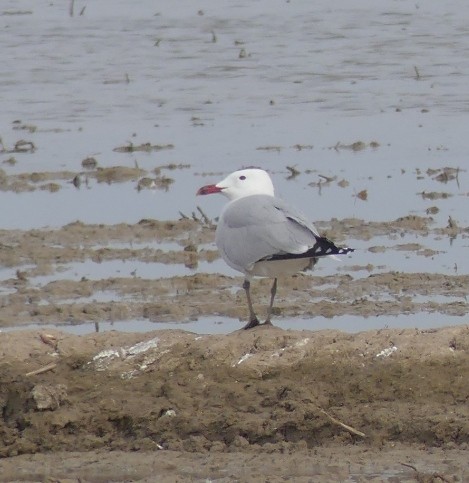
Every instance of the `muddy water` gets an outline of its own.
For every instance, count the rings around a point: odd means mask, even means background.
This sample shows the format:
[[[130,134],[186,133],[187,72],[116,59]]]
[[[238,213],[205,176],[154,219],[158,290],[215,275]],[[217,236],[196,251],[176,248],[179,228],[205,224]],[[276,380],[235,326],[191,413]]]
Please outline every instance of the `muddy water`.
[[[197,187],[243,165],[258,165],[271,171],[279,195],[298,205],[331,236],[358,249],[355,255],[338,264],[322,263],[307,284],[287,280],[280,291],[278,316],[288,328],[316,325],[357,330],[373,327],[465,324],[466,302],[464,290],[435,289],[437,281],[426,290],[416,290],[412,280],[431,273],[444,278],[451,287],[459,287],[461,277],[469,272],[467,252],[467,198],[469,190],[465,144],[469,90],[465,81],[469,65],[467,36],[469,11],[464,5],[425,5],[397,2],[384,6],[367,0],[332,5],[328,2],[256,2],[181,3],[179,8],[147,1],[130,6],[126,1],[90,3],[52,4],[10,0],[2,3],[0,14],[2,53],[0,135],[0,188],[2,243],[10,249],[3,253],[0,288],[5,308],[4,326],[44,323],[119,323],[133,320],[142,331],[147,322],[191,322],[197,331],[204,331],[215,317],[226,332],[246,314],[238,277],[217,258],[212,232],[204,233],[203,247],[195,226],[176,239],[178,246],[156,248],[154,242],[173,243],[158,226],[143,238],[146,247],[132,247],[141,219],[178,220],[182,215],[202,219],[198,206],[214,221],[224,201],[216,197],[194,198]],[[198,278],[199,287],[216,300],[220,288],[226,297],[221,308],[212,303],[203,308],[190,301],[184,310],[168,309],[165,297],[186,278]],[[85,228],[87,249],[78,248],[66,238],[64,227],[78,220],[89,226],[129,224],[132,228],[112,236],[104,235],[104,242],[129,245],[103,247],[98,230]],[[344,295],[348,302],[331,304],[334,289],[316,295],[312,288],[318,279],[331,276],[335,288],[346,275],[357,284]],[[395,221],[410,216],[424,218],[424,228]],[[74,285],[81,281],[88,287],[62,291],[63,281]],[[369,282],[377,275],[388,278],[382,289]],[[260,282],[259,305],[265,304],[267,285]],[[183,249],[196,241],[197,261]],[[47,240],[49,228],[56,229],[56,241]],[[14,237],[30,239],[31,245],[18,244]],[[407,274],[395,286],[394,272]],[[142,301],[159,309],[133,307]],[[57,314],[50,305],[62,307]]]

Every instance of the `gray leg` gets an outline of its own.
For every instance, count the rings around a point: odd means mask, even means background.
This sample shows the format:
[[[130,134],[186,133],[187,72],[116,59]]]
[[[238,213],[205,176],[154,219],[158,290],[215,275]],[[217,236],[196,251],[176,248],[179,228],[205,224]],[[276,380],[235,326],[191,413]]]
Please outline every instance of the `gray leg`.
[[[275,278],[271,289],[271,295],[270,304],[268,309],[267,316],[265,323],[267,325],[272,325],[271,320],[271,315],[275,297],[277,289],[277,278]]]
[[[245,329],[249,329],[255,327],[259,325],[259,322],[254,311],[252,304],[250,293],[250,281],[246,278],[243,284],[243,288],[245,291],[248,304],[249,312],[249,322],[242,328]]]

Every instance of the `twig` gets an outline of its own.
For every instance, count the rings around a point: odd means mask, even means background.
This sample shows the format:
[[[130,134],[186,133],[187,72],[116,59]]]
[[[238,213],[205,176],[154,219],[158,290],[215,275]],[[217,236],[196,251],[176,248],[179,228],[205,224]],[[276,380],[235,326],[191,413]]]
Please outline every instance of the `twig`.
[[[28,377],[35,375],[41,374],[48,371],[53,369],[57,367],[57,364],[55,363],[51,363],[47,365],[33,371],[26,373],[25,376]]]
[[[197,208],[197,209],[201,215],[203,220],[205,224],[209,225],[213,225],[212,224],[211,220],[208,217],[198,205]]]
[[[362,437],[366,437],[365,433],[362,432],[357,430],[350,426],[340,421],[332,416],[323,409],[319,408],[320,412],[327,416],[333,423],[338,425],[342,427],[348,431],[358,436]]]

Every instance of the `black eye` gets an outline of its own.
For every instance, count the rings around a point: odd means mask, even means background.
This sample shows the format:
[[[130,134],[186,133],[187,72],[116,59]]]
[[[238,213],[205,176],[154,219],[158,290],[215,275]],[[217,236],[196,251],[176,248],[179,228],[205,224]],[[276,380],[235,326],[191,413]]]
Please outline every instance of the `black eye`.
[[[246,176],[242,175],[240,176],[239,177],[240,180],[245,180],[246,178]]]

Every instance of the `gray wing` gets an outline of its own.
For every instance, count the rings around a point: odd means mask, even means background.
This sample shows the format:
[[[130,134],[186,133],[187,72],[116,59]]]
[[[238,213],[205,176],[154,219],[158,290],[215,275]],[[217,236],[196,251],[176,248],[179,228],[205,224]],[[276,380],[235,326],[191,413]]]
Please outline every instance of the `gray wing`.
[[[216,234],[216,244],[226,262],[233,268],[242,272],[250,269],[254,263],[267,257],[284,254],[301,254],[314,246],[319,235],[313,224],[309,222],[303,214],[280,199],[265,195],[253,195],[229,202],[221,214]]]

